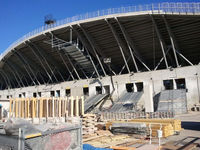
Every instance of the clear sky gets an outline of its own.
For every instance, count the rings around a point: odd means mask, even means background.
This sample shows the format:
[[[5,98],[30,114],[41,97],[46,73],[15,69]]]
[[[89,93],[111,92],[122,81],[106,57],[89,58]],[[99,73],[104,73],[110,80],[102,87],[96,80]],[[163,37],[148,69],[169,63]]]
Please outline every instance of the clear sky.
[[[74,16],[79,14],[83,14],[89,12],[110,8],[114,8],[124,6],[129,6],[155,3],[164,2],[200,2],[200,0],[178,0],[174,1],[170,0],[0,0],[0,54],[7,49],[9,45],[27,33],[43,25],[44,25],[44,16],[50,14],[57,20],[65,19],[65,18]]]

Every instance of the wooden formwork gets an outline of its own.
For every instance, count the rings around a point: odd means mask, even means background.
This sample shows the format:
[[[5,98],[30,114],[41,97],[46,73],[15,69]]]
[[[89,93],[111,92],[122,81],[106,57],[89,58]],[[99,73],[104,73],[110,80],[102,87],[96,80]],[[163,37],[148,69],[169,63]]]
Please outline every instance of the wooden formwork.
[[[14,98],[10,99],[10,108],[9,113],[10,111],[10,117],[23,118],[37,118],[60,117],[66,117],[71,116],[69,117],[84,115],[84,98],[82,97],[77,97],[79,96],[73,97],[74,96],[70,97],[65,97],[67,98],[62,97],[54,98],[55,97],[41,98]]]

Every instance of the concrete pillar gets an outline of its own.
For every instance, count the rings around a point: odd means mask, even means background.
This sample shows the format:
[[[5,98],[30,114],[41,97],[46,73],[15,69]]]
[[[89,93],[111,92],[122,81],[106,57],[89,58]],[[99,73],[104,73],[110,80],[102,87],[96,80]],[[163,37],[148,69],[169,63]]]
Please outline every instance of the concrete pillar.
[[[148,112],[154,112],[153,96],[153,87],[152,82],[150,79],[148,82],[147,80],[144,84],[144,88],[145,100],[145,111]]]
[[[136,84],[137,83],[133,83],[134,88],[134,92],[138,92],[138,90]]]
[[[173,88],[176,89],[177,89],[177,85],[175,79],[173,79]]]

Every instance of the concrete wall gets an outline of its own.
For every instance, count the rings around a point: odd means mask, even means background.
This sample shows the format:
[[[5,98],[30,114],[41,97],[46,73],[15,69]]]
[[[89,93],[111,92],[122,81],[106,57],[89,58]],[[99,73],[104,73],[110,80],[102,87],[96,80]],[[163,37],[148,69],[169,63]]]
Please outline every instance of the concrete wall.
[[[153,96],[159,93],[164,89],[163,80],[170,79],[174,79],[185,78],[186,84],[186,88],[188,89],[187,96],[187,100],[188,108],[191,108],[195,104],[199,103],[200,99],[199,91],[200,83],[200,65],[195,66],[191,66],[178,68],[171,70],[173,71],[167,70],[160,70],[148,72],[135,73],[132,75],[129,74],[113,76],[113,80],[115,88],[115,92],[113,94],[113,99],[118,100],[120,96],[126,89],[126,83],[130,83],[143,82],[144,84],[144,93],[139,102],[140,105],[146,106],[146,110],[152,111],[152,104]],[[65,96],[65,89],[71,89],[71,96],[83,96],[83,87],[89,86],[89,96],[92,96],[96,94],[96,86],[101,86],[110,85],[110,93],[113,90],[111,82],[111,78],[108,76],[101,79],[92,79],[76,81],[64,82],[59,84],[49,85],[34,86],[22,88],[6,90],[0,91],[1,98],[0,99],[0,104],[2,103],[1,100],[6,100],[8,95],[12,95],[13,98],[19,97],[19,94],[26,93],[26,97],[33,97],[33,92],[41,92],[42,97],[50,97],[50,91],[60,90],[60,96],[63,97]],[[103,94],[105,91],[103,88]],[[148,104],[150,106],[147,108]]]

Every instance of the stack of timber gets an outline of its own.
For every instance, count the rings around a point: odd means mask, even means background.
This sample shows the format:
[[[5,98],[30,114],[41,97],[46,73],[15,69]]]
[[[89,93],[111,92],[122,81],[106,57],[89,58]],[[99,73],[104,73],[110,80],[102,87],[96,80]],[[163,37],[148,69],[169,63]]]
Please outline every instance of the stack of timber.
[[[159,124],[156,123],[155,124],[151,124],[151,127],[149,127],[149,132],[151,130],[152,133],[151,134],[152,137],[157,137],[158,135],[157,134],[157,130],[161,130],[160,129],[162,130],[162,135],[163,137],[167,137],[173,135],[174,133],[174,131],[172,125],[168,123],[164,124],[166,123],[161,124],[157,123]]]
[[[135,134],[146,135],[147,131],[147,127],[145,123],[141,123],[129,122],[114,122],[116,123],[112,123],[111,128],[112,133],[120,133],[131,134]]]
[[[96,115],[92,114],[84,114],[82,117],[82,123],[83,135],[94,135],[96,133],[97,129],[96,124],[97,124],[97,120]]]
[[[166,124],[171,124],[171,126],[172,126],[174,131],[177,132],[178,132],[182,130],[181,125],[181,120],[175,119],[133,119],[135,120],[131,120],[131,122],[142,122],[151,123]]]

